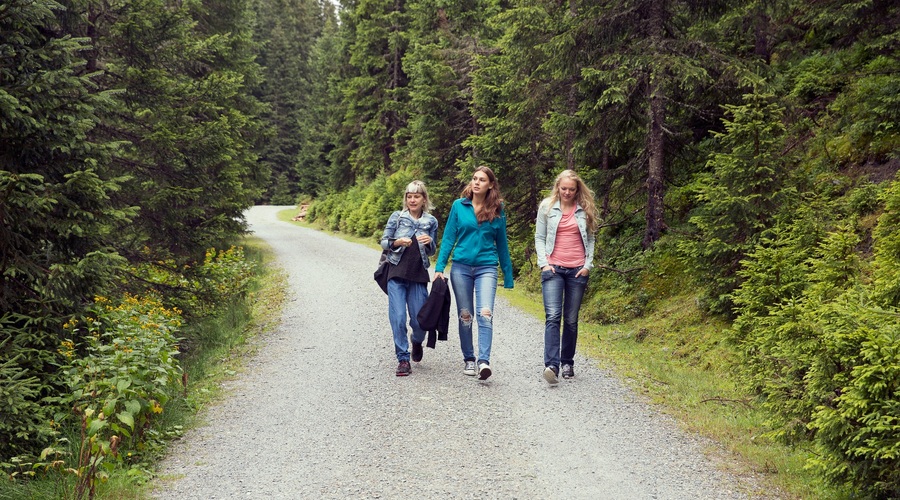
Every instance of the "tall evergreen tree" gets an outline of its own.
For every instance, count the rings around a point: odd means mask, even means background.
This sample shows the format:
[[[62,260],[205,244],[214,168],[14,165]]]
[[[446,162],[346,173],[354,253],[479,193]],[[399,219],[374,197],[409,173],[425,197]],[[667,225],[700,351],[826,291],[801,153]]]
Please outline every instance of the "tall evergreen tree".
[[[245,18],[249,13],[243,0],[226,0],[216,5],[185,4],[159,0],[137,3],[128,2],[91,6],[92,23],[72,25],[71,30],[93,36],[97,65],[106,69],[102,84],[104,88],[120,90],[120,107],[104,117],[103,136],[128,143],[115,162],[122,173],[131,177],[118,202],[141,208],[138,216],[123,237],[122,247],[132,259],[174,257],[181,263],[201,259],[206,248],[217,246],[243,230],[242,213],[259,194],[254,148],[259,127],[257,102],[246,93],[246,83],[254,84],[256,69]],[[230,15],[212,19],[207,8],[221,9]]]
[[[710,45],[694,37],[690,29],[706,16],[717,15],[720,2],[691,2],[676,0],[635,0],[627,2],[590,2],[585,5],[580,29],[592,35],[590,62],[582,71],[587,83],[596,89],[597,97],[593,102],[583,104],[591,112],[584,117],[591,123],[606,123],[615,133],[607,136],[606,145],[614,154],[633,159],[629,164],[640,169],[636,178],[641,180],[645,194],[643,248],[650,248],[667,227],[664,206],[667,183],[671,180],[673,159],[684,146],[682,137],[691,137],[688,125],[695,118],[690,110],[705,110],[704,95],[724,72],[723,59]]]
[[[309,140],[310,130],[303,125],[310,119],[310,109],[318,106],[312,93],[312,87],[317,84],[312,74],[313,69],[309,67],[309,59],[323,24],[319,3],[314,0],[256,0],[257,21],[256,38],[262,47],[259,60],[264,69],[265,78],[258,91],[260,99],[269,106],[263,117],[271,129],[271,136],[260,156],[260,162],[271,174],[265,198],[273,203],[282,204],[293,203],[299,192],[316,193],[309,188],[315,186],[305,173],[297,171],[297,158],[304,142]]]
[[[345,109],[341,95],[342,76],[346,73],[347,57],[342,48],[338,19],[333,4],[325,2],[323,14],[324,25],[309,54],[309,92],[308,105],[301,114],[300,127],[304,132],[299,139],[299,151],[296,161],[300,192],[309,195],[317,195],[347,187],[353,182],[348,170],[340,168],[332,153],[337,146],[338,136]]]
[[[92,137],[100,115],[111,108],[109,95],[95,93],[95,74],[84,74],[86,62],[81,55],[90,49],[87,39],[71,37],[55,19],[60,3],[40,1],[7,1],[0,13],[0,373],[0,395],[5,403],[0,422],[0,459],[25,450],[24,443],[34,442],[44,410],[38,399],[45,395],[54,371],[56,351],[63,334],[62,323],[81,312],[84,305],[106,290],[123,261],[113,249],[114,234],[124,226],[132,212],[118,208],[110,199],[121,185],[109,172],[109,157],[115,145]]]
[[[342,150],[335,154],[346,159],[356,180],[372,180],[375,176],[393,171],[392,155],[398,148],[398,132],[407,124],[408,77],[401,61],[407,49],[408,14],[405,0],[362,0],[347,11],[345,35],[351,71],[347,76],[343,90],[346,108],[341,137]]]
[[[472,104],[474,59],[492,50],[489,45],[493,30],[487,28],[487,21],[498,8],[495,1],[472,0],[448,4],[432,0],[418,0],[409,4],[411,20],[409,34],[412,43],[403,60],[403,65],[410,77],[409,125],[401,132],[404,147],[399,150],[396,159],[400,164],[426,180],[431,188],[438,212],[449,207],[451,201],[458,195],[461,183],[469,179],[458,179],[458,175],[469,176],[471,169],[467,159],[474,154],[464,146],[465,139],[478,132],[478,124],[473,115]]]

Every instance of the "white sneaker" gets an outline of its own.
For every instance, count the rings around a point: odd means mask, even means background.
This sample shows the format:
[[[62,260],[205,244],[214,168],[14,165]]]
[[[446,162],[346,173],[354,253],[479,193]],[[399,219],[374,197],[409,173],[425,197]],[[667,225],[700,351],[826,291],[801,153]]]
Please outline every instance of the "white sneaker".
[[[463,372],[465,375],[470,376],[475,376],[476,374],[476,365],[475,361],[465,361],[465,366]]]
[[[546,366],[543,372],[543,377],[549,384],[553,385],[558,384],[559,381],[557,373],[553,366]]]
[[[491,376],[492,372],[490,367],[488,363],[484,362],[478,364],[478,370],[479,380],[485,380]]]

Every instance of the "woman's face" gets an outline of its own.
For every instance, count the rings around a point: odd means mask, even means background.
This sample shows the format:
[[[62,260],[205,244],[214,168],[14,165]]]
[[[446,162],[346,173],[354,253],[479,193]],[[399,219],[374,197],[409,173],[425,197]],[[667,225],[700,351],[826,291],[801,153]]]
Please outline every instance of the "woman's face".
[[[406,204],[407,208],[410,212],[417,213],[421,212],[423,208],[424,200],[424,196],[420,193],[406,193]]]
[[[482,195],[487,193],[492,188],[492,184],[489,179],[488,175],[484,172],[480,171],[475,171],[470,182],[473,194],[478,195]]]
[[[577,194],[577,189],[578,189],[576,181],[567,177],[566,179],[562,179],[559,183],[559,196],[562,202],[568,204],[574,201]]]

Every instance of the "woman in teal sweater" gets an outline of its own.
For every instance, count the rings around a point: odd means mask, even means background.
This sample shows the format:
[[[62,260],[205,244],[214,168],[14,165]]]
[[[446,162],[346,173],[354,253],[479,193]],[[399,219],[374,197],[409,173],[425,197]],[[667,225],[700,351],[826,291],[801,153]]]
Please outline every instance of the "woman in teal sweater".
[[[464,374],[472,376],[478,374],[481,381],[491,376],[490,357],[493,330],[492,325],[494,303],[498,279],[498,264],[502,268],[505,288],[514,288],[513,275],[506,230],[506,219],[498,182],[492,170],[485,165],[476,168],[469,183],[463,191],[461,197],[452,204],[440,245],[440,250],[435,269],[434,279],[444,278],[444,270],[452,254],[450,279],[458,311],[460,344],[464,360]],[[473,343],[473,312],[478,309],[478,355],[476,359]]]

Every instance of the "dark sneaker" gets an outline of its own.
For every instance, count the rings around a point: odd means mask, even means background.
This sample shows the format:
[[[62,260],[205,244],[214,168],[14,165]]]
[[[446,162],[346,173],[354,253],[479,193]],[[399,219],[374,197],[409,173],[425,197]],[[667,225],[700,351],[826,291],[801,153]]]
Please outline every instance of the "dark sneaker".
[[[562,377],[565,379],[570,379],[575,377],[573,366],[569,364],[563,364],[562,367]]]
[[[422,343],[413,342],[412,345],[411,357],[413,362],[420,362],[423,357],[423,347]]]
[[[479,380],[485,380],[491,376],[492,372],[490,367],[488,363],[484,362],[480,362],[478,365],[478,370]]]
[[[403,376],[407,376],[411,374],[411,369],[409,361],[400,361],[397,368],[396,372],[396,376],[400,377]]]
[[[558,368],[555,366],[546,366],[543,372],[543,377],[549,384],[554,385],[559,383],[558,375]]]

